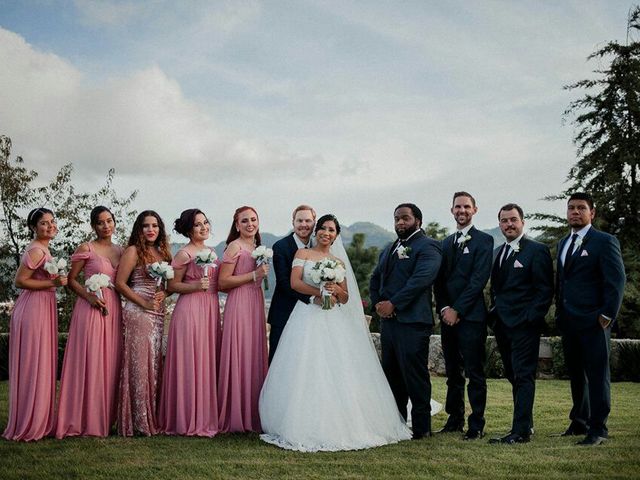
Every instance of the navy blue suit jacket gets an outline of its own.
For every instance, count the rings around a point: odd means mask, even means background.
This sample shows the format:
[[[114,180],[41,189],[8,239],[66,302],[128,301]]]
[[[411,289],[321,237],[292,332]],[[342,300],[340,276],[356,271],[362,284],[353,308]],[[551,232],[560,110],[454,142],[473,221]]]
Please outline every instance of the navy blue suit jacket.
[[[468,233],[471,237],[462,249],[455,242],[455,234],[449,236],[442,241],[442,250],[443,258],[437,280],[434,286],[437,313],[447,306],[455,309],[458,313],[461,321],[482,322],[486,320],[487,311],[483,293],[484,288],[490,276],[491,270],[493,246],[493,237],[472,227]]]
[[[299,293],[292,289],[290,280],[293,260],[298,248],[292,233],[277,241],[273,246],[273,266],[276,279],[276,284],[273,296],[271,302],[268,315],[268,323],[272,325],[284,327],[298,299],[308,305],[311,296]]]
[[[373,305],[384,300],[390,301],[395,307],[395,319],[401,323],[418,323],[433,324],[432,299],[432,286],[437,276],[440,267],[442,255],[440,243],[428,237],[421,230],[406,242],[405,246],[409,248],[408,258],[400,259],[397,254],[392,254],[395,242],[387,246],[382,252],[370,280],[370,296]]]
[[[582,243],[574,254],[566,273],[560,258],[565,243],[571,238],[569,234],[558,243],[556,295],[556,320],[559,328],[563,331],[578,331],[591,328],[598,324],[598,318],[601,314],[615,320],[621,306],[625,281],[625,274],[619,242],[614,236],[597,230],[592,226],[588,231]]]
[[[553,282],[553,263],[549,249],[546,245],[532,240],[523,236],[519,243],[519,252],[512,252],[500,267],[499,260],[503,247],[498,247],[495,251],[495,257],[491,277],[491,302],[490,315],[496,314],[505,325],[512,327],[526,322],[532,324],[543,326],[545,316],[553,300],[554,287]]]

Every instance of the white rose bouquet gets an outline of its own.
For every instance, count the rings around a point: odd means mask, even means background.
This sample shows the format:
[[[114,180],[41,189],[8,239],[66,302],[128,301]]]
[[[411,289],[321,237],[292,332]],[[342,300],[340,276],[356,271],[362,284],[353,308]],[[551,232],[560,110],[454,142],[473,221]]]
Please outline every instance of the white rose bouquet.
[[[331,282],[340,283],[345,279],[346,271],[340,262],[329,258],[325,258],[317,262],[312,268],[311,273],[311,277],[314,283],[319,284],[322,296],[322,309],[327,310],[331,309],[331,295],[324,287],[326,282]]]
[[[214,263],[218,258],[216,254],[213,250],[208,248],[204,248],[196,253],[195,259],[195,263],[203,268],[203,274],[206,279],[208,276],[208,271],[209,267],[215,268],[218,266]]]
[[[110,278],[108,275],[101,273],[97,273],[90,276],[85,282],[85,286],[88,292],[93,293],[101,300],[105,300],[101,289],[111,287],[111,283]],[[101,310],[103,316],[108,315],[108,310],[106,307],[102,307]]]
[[[148,268],[148,272],[150,276],[156,280],[157,284],[157,288],[160,289],[162,282],[164,281],[166,289],[166,282],[169,280],[174,278],[174,268],[165,261],[152,263]]]
[[[44,264],[44,268],[49,274],[54,275],[65,275],[65,271],[67,267],[67,262],[65,258],[60,258],[52,257],[52,259],[48,261]]]
[[[264,264],[269,264],[271,259],[273,256],[273,250],[262,245],[256,248],[252,253],[252,256],[255,260],[258,267]],[[265,290],[269,289],[268,279],[265,275],[264,282]]]

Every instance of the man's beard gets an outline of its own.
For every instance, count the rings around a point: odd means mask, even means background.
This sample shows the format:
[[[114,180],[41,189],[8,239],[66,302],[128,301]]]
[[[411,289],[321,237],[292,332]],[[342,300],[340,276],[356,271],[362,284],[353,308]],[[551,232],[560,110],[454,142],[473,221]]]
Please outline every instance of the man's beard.
[[[398,237],[402,240],[406,239],[412,234],[419,228],[417,224],[415,225],[414,225],[413,229],[410,228],[403,231],[399,231],[398,229],[394,229]]]

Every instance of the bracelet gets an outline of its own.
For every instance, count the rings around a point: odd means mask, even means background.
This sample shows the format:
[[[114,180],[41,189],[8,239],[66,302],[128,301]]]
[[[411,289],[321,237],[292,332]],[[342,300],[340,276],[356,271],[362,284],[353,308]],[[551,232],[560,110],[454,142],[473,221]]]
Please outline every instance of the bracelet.
[[[255,269],[252,273],[253,281],[255,284],[256,280],[256,276]]]

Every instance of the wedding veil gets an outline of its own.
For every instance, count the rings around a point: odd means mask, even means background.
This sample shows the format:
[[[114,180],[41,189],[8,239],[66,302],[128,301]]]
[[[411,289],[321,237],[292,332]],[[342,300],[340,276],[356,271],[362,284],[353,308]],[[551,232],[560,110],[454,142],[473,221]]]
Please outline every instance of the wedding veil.
[[[365,316],[361,297],[355,275],[346,251],[344,247],[341,235],[338,235],[330,249],[330,253],[342,261],[346,270],[346,276],[349,299],[347,303],[338,307],[344,309],[349,318],[355,321],[360,321],[366,329],[368,334],[369,328]]]

